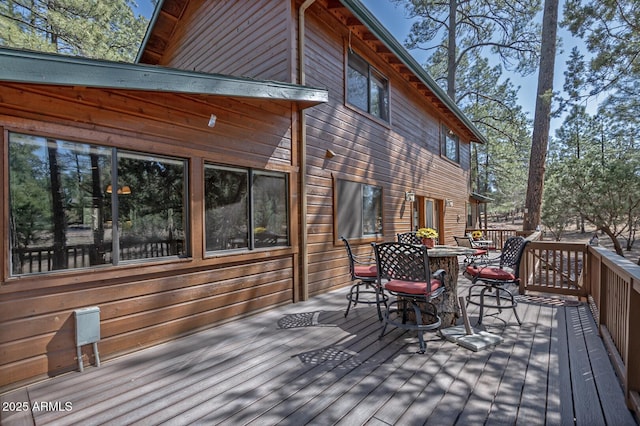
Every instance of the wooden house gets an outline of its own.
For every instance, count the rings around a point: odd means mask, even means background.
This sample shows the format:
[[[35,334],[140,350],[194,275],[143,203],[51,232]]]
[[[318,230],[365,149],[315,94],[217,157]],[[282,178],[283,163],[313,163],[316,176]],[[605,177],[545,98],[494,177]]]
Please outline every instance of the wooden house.
[[[135,65],[0,49],[0,126],[2,130],[0,260],[0,388],[7,388],[77,368],[74,311],[87,307],[100,308],[99,353],[103,360],[279,305],[295,302],[349,283],[346,254],[338,237],[347,236],[358,250],[369,250],[369,242],[395,239],[395,234],[428,225],[439,230],[441,243],[453,243],[453,236],[464,232],[471,203],[469,143],[484,142],[483,136],[407,52],[357,0],[262,0],[250,1],[160,0]],[[91,346],[81,347],[85,363],[96,358]]]

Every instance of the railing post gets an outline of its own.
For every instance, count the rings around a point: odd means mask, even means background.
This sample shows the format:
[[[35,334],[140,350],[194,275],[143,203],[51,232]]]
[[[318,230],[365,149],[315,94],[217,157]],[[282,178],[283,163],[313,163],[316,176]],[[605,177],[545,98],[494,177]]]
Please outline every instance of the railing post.
[[[629,302],[628,339],[627,377],[625,381],[628,388],[624,390],[627,397],[627,403],[630,408],[635,411],[636,415],[640,415],[640,280],[634,279],[631,283]]]

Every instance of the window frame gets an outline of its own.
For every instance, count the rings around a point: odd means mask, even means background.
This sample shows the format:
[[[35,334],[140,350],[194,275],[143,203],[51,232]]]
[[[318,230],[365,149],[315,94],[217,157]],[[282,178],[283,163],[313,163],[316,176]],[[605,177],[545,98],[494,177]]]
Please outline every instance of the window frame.
[[[7,256],[3,261],[5,266],[3,275],[10,280],[54,276],[60,274],[86,274],[86,270],[110,270],[119,269],[142,263],[153,264],[182,260],[192,257],[191,248],[191,232],[189,178],[191,171],[191,165],[188,158],[173,155],[157,154],[148,151],[131,149],[131,147],[109,145],[98,137],[89,139],[72,134],[54,134],[47,132],[32,132],[22,128],[4,128],[3,135],[6,142],[6,156],[8,160],[11,147],[13,134],[23,137],[31,138],[35,141],[44,140],[53,140],[63,156],[67,151],[85,156],[90,152],[101,150],[109,155],[109,177],[105,180],[100,179],[99,185],[106,201],[110,206],[104,206],[104,224],[111,222],[111,240],[105,240],[110,249],[108,260],[103,263],[85,264],[85,251],[80,251],[81,261],[78,267],[78,254],[74,254],[74,258],[69,257],[65,268],[49,269],[53,266],[48,266],[44,269],[40,266],[34,272],[30,266],[28,272],[16,272],[13,265],[14,249],[10,241],[11,228],[7,228]],[[118,160],[121,155],[143,157],[151,161],[165,160],[178,163],[183,166],[181,184],[183,188],[182,199],[182,249],[173,254],[127,259],[121,257],[120,241],[122,237],[118,223],[121,219],[119,196],[126,196],[131,193],[131,188],[125,185],[123,190],[112,191],[111,188],[118,188],[118,183],[121,179]],[[8,222],[11,215],[13,201],[10,188],[7,188],[5,199],[7,203],[6,215]],[[12,172],[10,165],[6,163],[7,183],[12,180]],[[65,245],[65,257],[70,255],[69,250],[73,250],[74,244]],[[65,239],[69,242],[68,230],[74,229],[65,224]],[[74,187],[64,186],[65,191],[74,191]],[[16,141],[21,147],[26,142]],[[67,215],[65,211],[64,223],[67,223]],[[85,246],[76,242],[75,246],[80,247]],[[72,208],[73,203],[64,209]],[[39,146],[35,142],[34,147]]]
[[[461,163],[460,156],[461,158],[460,147],[460,138],[454,131],[449,128],[443,123],[441,127],[440,148],[442,157],[457,164]],[[449,142],[453,142],[455,145],[454,151],[452,154]]]
[[[390,83],[389,78],[360,55],[347,48],[345,63],[345,73],[344,86],[345,94],[344,99],[346,105],[369,115],[375,119],[381,121],[386,124],[390,124]],[[353,70],[366,78],[367,88],[367,107],[366,109],[352,101],[350,81],[350,70]],[[374,103],[374,88],[379,88],[382,86],[383,90],[375,93],[383,93],[384,97],[380,102]],[[377,106],[381,110],[376,114],[374,106]],[[380,98],[379,94],[376,98]]]
[[[285,249],[291,247],[291,210],[289,193],[290,189],[290,177],[288,173],[237,166],[228,165],[205,161],[203,164],[203,179],[202,188],[205,201],[203,204],[203,232],[205,236],[209,232],[207,226],[207,213],[206,208],[207,188],[206,177],[208,168],[246,173],[247,178],[246,189],[246,212],[245,223],[247,227],[246,240],[246,246],[234,247],[215,249],[209,249],[205,238],[203,249],[204,253],[204,258],[210,258],[232,253],[245,252],[251,252],[257,250],[266,249],[270,250],[277,249]],[[275,244],[265,245],[261,245],[257,244],[255,236],[257,227],[255,221],[256,219],[254,203],[257,197],[254,192],[256,187],[254,180],[254,176],[270,176],[280,178],[284,180],[285,222],[287,227],[286,233],[277,237],[285,239],[284,244],[278,244],[277,239]]]

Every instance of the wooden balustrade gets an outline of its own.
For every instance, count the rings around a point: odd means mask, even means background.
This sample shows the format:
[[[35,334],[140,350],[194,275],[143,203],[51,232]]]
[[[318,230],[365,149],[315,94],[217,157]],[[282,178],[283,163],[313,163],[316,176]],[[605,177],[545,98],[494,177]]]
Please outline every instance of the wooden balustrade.
[[[588,246],[590,293],[594,307],[596,320],[601,335],[609,352],[614,367],[622,383],[628,406],[640,417],[640,266],[604,248]]]
[[[482,229],[473,228],[464,230],[466,234],[470,234],[474,231],[479,230],[483,232],[483,239],[490,240],[494,242],[496,248],[500,249],[504,244],[509,237],[519,235],[521,234],[521,232],[513,229]]]
[[[527,245],[520,269],[521,280],[520,293],[535,291],[563,295],[577,296],[590,302],[599,331],[606,345],[615,369],[622,384],[629,408],[640,416],[640,266],[604,248],[578,243],[549,242],[537,241],[538,235],[534,235],[529,238],[531,242]]]

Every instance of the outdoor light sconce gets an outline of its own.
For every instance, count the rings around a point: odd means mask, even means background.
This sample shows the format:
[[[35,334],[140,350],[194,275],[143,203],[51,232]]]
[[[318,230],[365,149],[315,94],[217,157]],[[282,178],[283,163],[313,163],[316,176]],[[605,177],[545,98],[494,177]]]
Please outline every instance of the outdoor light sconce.
[[[453,207],[453,200],[449,199],[445,199],[447,200],[445,201],[446,207]]]
[[[327,149],[325,153],[325,158],[330,159],[336,156],[335,152],[330,149]]]
[[[405,191],[405,201],[410,202],[414,202],[415,200],[415,193],[411,191],[407,191],[406,193]]]
[[[208,127],[212,128],[215,127],[216,122],[217,120],[217,116],[213,114],[211,114],[211,115],[208,122]]]

